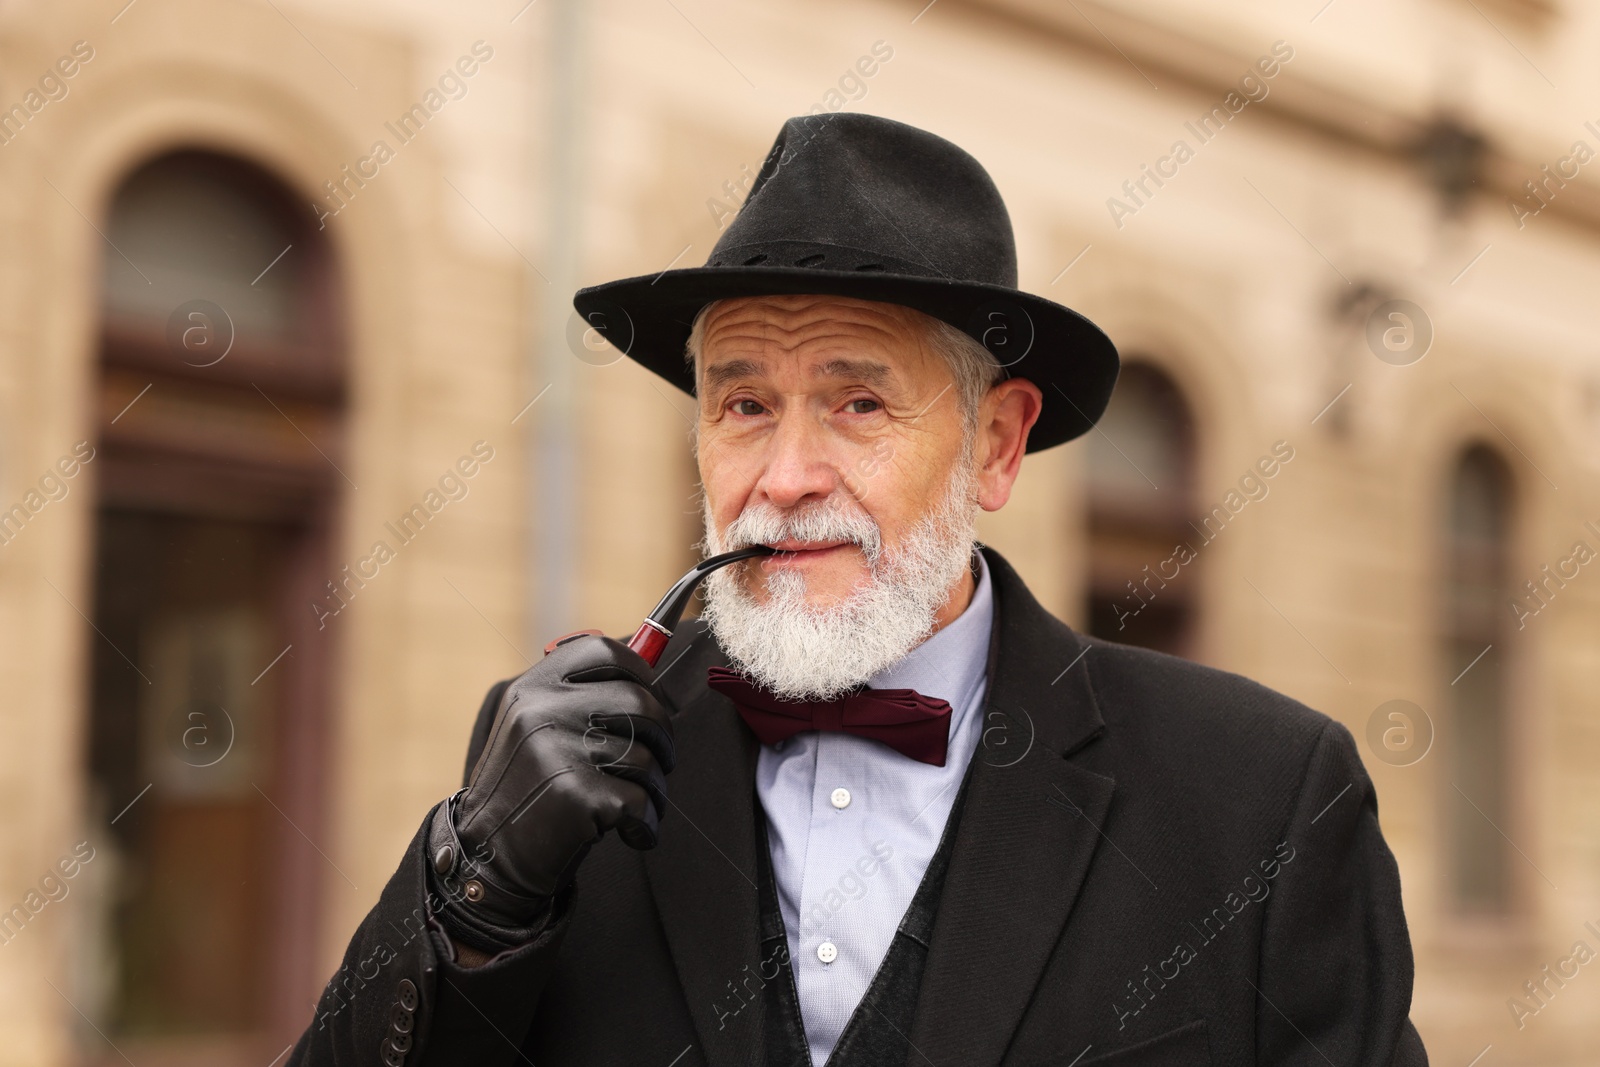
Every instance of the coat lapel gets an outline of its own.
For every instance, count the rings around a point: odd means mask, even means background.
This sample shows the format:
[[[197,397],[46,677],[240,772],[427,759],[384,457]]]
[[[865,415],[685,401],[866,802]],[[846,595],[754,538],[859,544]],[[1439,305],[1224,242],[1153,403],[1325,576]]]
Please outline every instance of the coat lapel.
[[[941,1063],[998,1064],[1032,995],[1089,868],[1112,795],[1114,781],[1069,763],[1065,758],[1098,735],[1103,725],[1087,675],[1088,644],[1036,602],[1015,572],[997,553],[984,549],[997,598],[983,744],[978,749],[935,924],[913,1029],[908,1063],[924,1063],[923,1053]]]
[[[706,669],[728,662],[699,624],[686,624],[663,654],[657,687],[673,712],[677,766],[667,781],[670,805],[656,848],[644,854],[645,868],[671,955],[708,1063],[716,1067],[743,1067],[760,1059],[763,998],[754,994],[759,987],[758,903],[756,881],[754,788],[757,742],[725,698],[705,688]]]

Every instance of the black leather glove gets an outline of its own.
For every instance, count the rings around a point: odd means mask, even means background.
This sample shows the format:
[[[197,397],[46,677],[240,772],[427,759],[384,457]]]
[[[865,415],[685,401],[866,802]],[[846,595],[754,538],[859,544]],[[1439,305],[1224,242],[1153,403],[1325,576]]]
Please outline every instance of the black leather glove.
[[[468,938],[482,947],[507,940],[494,932],[525,929],[548,911],[552,899],[570,884],[581,861],[606,831],[615,828],[624,842],[637,849],[653,848],[666,806],[665,775],[674,765],[672,729],[667,713],[650,689],[654,672],[638,654],[611,638],[584,635],[562,644],[508,687],[469,787],[441,811],[429,840],[434,867],[450,889],[448,913],[477,936]]]

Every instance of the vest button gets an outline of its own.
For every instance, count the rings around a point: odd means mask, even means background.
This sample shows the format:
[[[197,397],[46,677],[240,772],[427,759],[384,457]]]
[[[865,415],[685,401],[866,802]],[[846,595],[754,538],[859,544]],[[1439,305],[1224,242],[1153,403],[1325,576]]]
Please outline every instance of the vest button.
[[[825,964],[831,964],[837,957],[838,951],[835,945],[830,941],[824,941],[817,947],[817,956],[820,961]]]

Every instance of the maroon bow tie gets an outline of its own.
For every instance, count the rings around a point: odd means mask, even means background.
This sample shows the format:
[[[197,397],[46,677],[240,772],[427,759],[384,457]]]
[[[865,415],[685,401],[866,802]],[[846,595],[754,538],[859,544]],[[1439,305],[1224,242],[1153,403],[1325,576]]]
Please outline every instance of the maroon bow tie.
[[[911,689],[863,689],[830,701],[788,701],[766,693],[729,668],[713,667],[708,670],[707,686],[729,697],[744,720],[762,744],[775,744],[807,730],[843,732],[880,741],[913,759],[936,766],[945,766],[951,708],[943,699],[924,696]]]

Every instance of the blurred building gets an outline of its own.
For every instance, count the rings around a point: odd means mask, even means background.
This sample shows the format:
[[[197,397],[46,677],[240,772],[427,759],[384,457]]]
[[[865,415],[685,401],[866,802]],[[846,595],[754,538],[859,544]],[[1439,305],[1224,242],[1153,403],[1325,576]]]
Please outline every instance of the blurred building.
[[[1242,4],[1185,0],[978,0],[758,5],[497,0],[455,5],[168,0],[11,1],[0,17],[0,454],[0,1063],[266,1064],[282,1051],[429,807],[457,785],[470,719],[486,686],[525,667],[549,636],[584,625],[625,633],[695,553],[699,512],[687,435],[691,404],[581,330],[567,302],[576,285],[704,261],[787,115],[850,108],[899,118],[956,140],[988,166],[1013,211],[1026,288],[1077,307],[1107,329],[1126,357],[1120,391],[1098,432],[1027,461],[1015,500],[982,527],[1048,605],[1078,627],[1248,674],[1342,720],[1361,741],[1403,877],[1418,966],[1413,1015],[1437,1063],[1600,1063],[1600,714],[1600,370],[1592,309],[1600,277],[1600,113],[1592,61],[1600,12],[1575,0],[1303,0]]]

